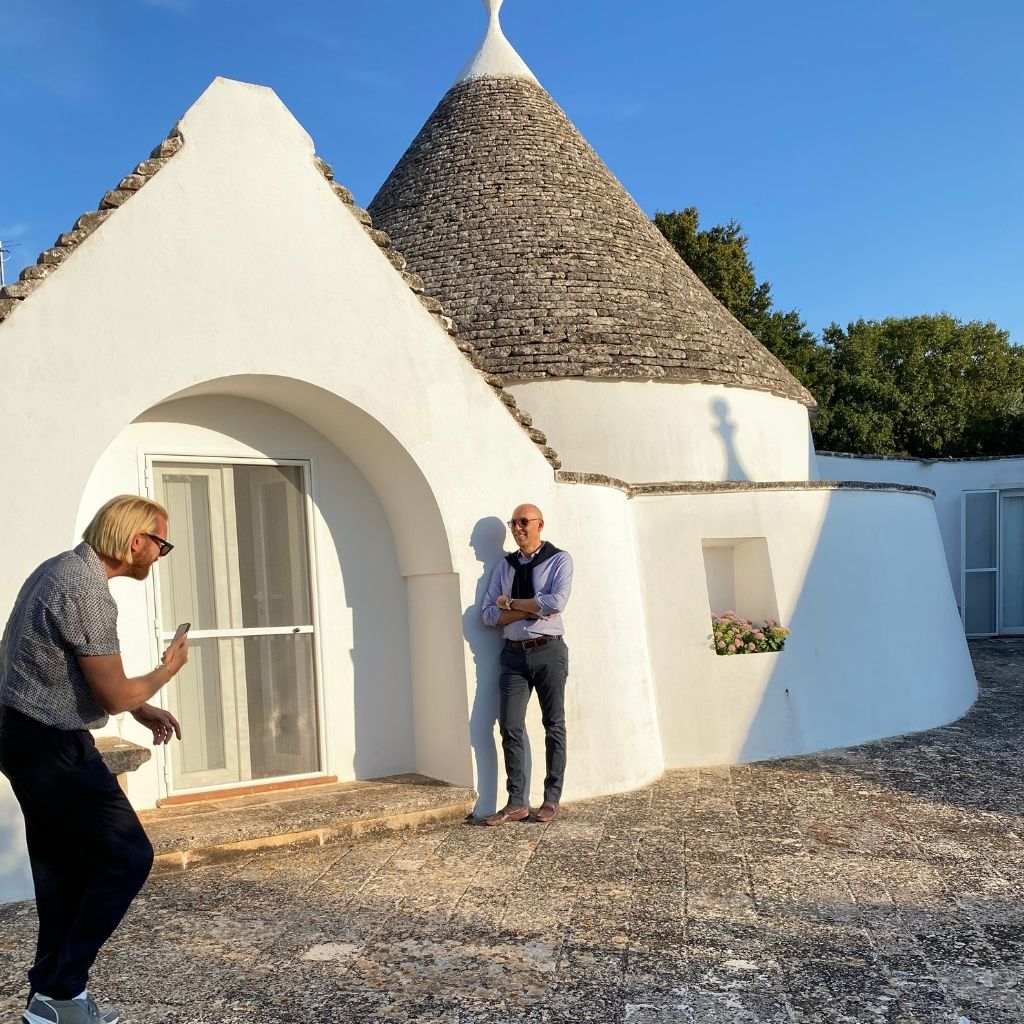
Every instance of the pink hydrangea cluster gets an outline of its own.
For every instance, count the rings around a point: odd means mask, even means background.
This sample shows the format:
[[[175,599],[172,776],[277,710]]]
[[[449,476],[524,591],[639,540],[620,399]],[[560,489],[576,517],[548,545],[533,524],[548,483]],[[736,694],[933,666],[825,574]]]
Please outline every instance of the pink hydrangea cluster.
[[[782,650],[790,630],[782,626],[773,619],[767,619],[760,625],[756,625],[752,620],[740,618],[734,610],[728,610],[720,615],[713,614],[711,639],[717,655],[727,655],[751,653],[762,653]]]

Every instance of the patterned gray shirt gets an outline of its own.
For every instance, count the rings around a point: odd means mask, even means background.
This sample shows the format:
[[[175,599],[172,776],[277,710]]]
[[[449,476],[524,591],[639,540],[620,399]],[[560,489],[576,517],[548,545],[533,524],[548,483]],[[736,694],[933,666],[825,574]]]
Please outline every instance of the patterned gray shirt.
[[[0,703],[44,723],[63,730],[95,729],[105,725],[109,717],[98,704],[77,662],[78,656],[120,654],[117,630],[117,610],[101,560],[85,541],[72,550],[49,559],[36,569],[21,588],[0,643]]]

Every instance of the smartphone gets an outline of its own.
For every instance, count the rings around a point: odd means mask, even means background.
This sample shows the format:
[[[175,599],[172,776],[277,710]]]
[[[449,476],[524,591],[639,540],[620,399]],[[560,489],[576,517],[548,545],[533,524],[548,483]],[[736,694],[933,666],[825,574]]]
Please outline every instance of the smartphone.
[[[177,629],[171,642],[172,644],[177,642],[191,630],[191,622],[185,622],[178,625]]]

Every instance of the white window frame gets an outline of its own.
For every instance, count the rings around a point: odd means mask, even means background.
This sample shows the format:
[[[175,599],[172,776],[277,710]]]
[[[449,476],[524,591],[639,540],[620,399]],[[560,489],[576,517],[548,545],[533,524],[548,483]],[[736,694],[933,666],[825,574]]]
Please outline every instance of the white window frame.
[[[139,452],[146,494],[155,500],[154,464],[167,462],[202,465],[297,466],[301,471],[304,491],[306,532],[308,550],[311,624],[297,629],[292,627],[243,628],[231,630],[192,630],[189,636],[195,638],[237,638],[253,635],[312,634],[315,705],[318,722],[318,758],[320,769],[314,772],[181,790],[174,790],[171,766],[172,753],[165,744],[155,748],[158,773],[158,797],[162,799],[179,793],[198,794],[224,791],[227,795],[233,790],[283,782],[295,782],[331,776],[324,687],[319,590],[319,565],[315,527],[316,483],[315,460],[308,458],[228,456],[219,451],[196,455],[194,450],[191,454]],[[173,633],[163,630],[159,590],[152,575],[147,582],[147,602],[153,637],[154,664],[158,662]],[[166,686],[154,698],[159,706],[166,709]]]

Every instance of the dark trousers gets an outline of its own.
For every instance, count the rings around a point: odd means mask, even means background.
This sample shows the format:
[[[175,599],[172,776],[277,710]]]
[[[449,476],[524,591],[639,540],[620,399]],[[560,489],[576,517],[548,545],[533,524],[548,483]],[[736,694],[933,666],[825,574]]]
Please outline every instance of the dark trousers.
[[[100,949],[119,924],[152,868],[153,849],[134,811],[99,754],[89,731],[64,731],[44,725],[10,708],[0,708],[0,770],[9,780],[24,814],[29,857],[34,881],[39,930],[35,961],[29,972],[30,989],[58,999],[72,999],[87,987],[88,973]]]
[[[514,806],[525,805],[528,800],[528,784],[525,770],[526,712],[531,692],[536,691],[540,705],[545,734],[546,775],[544,785],[544,799],[557,803],[560,799],[564,777],[566,758],[566,736],[564,698],[568,667],[568,647],[559,636],[544,646],[522,650],[507,645],[502,649],[499,683],[499,723],[507,777],[508,804]]]

